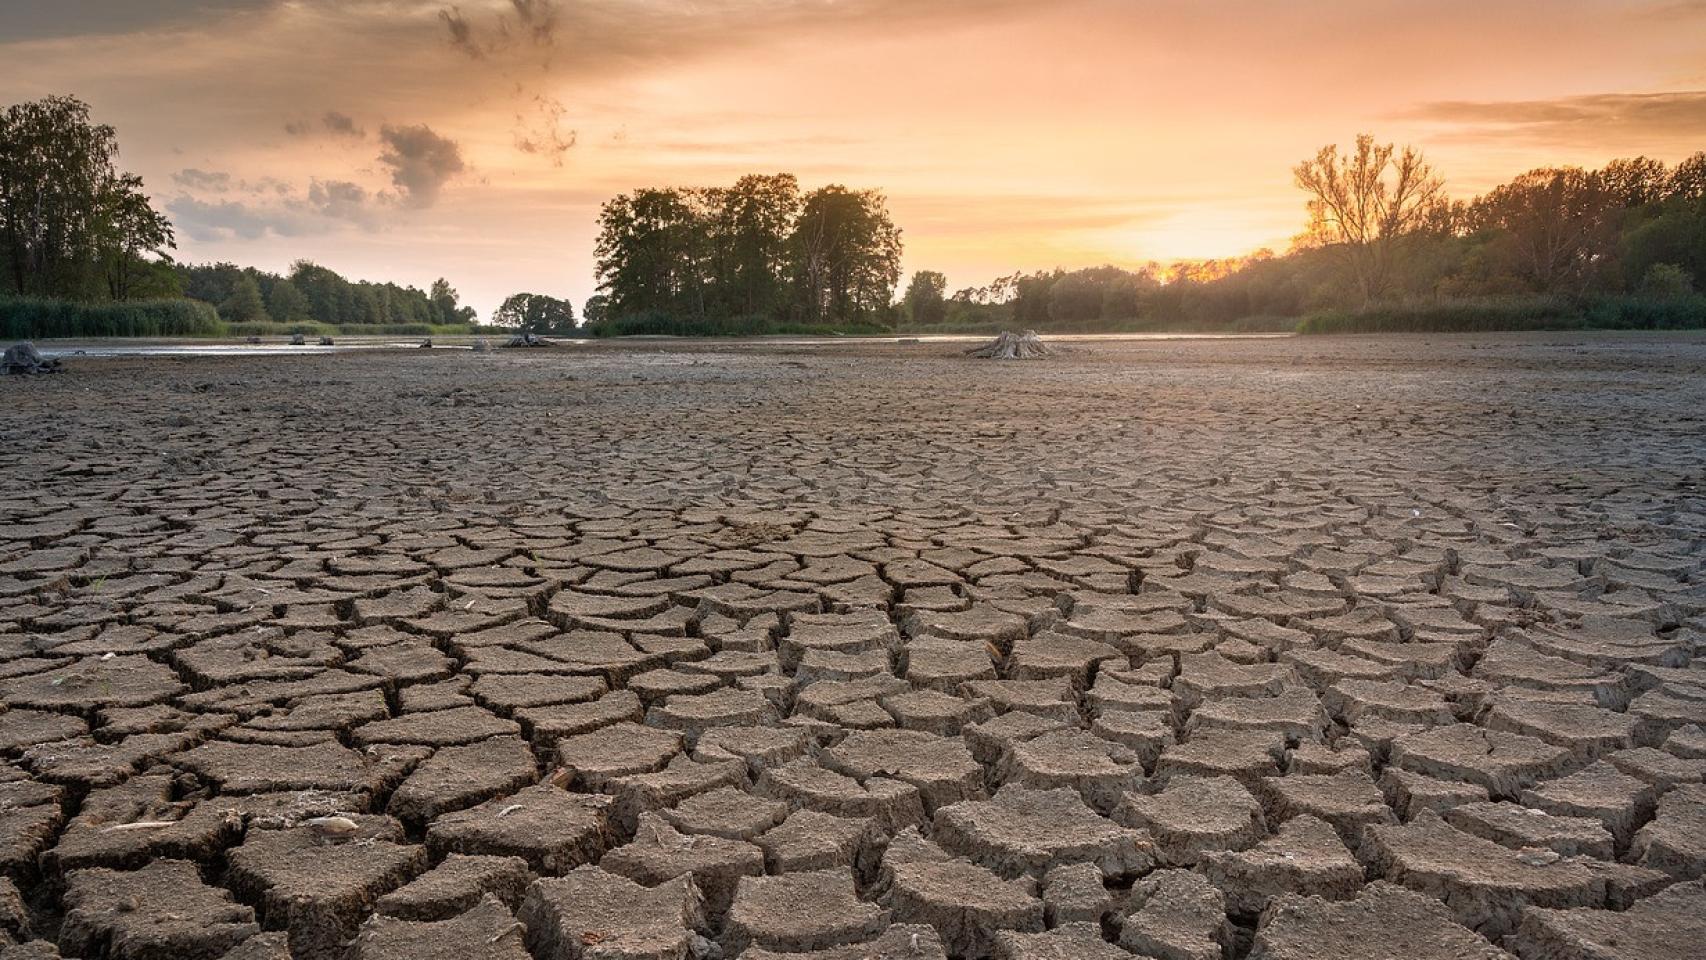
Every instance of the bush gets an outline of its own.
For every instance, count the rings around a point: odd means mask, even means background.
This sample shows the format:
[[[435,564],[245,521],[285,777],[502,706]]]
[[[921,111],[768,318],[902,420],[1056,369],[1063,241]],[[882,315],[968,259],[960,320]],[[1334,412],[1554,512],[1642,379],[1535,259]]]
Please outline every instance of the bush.
[[[223,335],[225,329],[212,305],[188,299],[151,300],[96,304],[33,298],[0,298],[0,336],[9,339],[127,337],[210,337]]]
[[[1646,271],[1638,291],[1643,298],[1669,300],[1689,297],[1694,291],[1692,279],[1686,270],[1676,264],[1664,263],[1655,263]]]
[[[1306,316],[1296,327],[1299,334],[1323,334],[1517,331],[1590,329],[1673,329],[1706,327],[1706,297],[1692,295],[1662,299],[1628,296],[1573,298],[1544,296],[1384,305],[1356,311],[1329,311]]]

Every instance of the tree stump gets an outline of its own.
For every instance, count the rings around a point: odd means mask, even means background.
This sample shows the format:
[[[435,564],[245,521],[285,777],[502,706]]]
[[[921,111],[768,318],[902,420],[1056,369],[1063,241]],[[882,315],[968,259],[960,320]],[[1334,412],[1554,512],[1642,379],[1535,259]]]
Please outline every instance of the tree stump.
[[[981,358],[1008,360],[1023,359],[1034,359],[1050,356],[1053,352],[1034,331],[1028,330],[1019,333],[1004,331],[991,343],[968,351],[968,355]]]
[[[60,360],[44,358],[31,343],[21,342],[6,349],[0,360],[0,370],[7,374],[30,374],[53,373],[60,371]]]

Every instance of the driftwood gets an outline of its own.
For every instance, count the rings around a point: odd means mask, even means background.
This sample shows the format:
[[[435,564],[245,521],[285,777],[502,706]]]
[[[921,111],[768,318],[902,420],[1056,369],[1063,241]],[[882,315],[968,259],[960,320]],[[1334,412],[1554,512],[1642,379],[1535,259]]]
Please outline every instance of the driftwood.
[[[0,372],[7,374],[30,374],[53,373],[60,371],[60,360],[44,358],[31,343],[24,342],[8,347],[0,358]]]
[[[506,346],[512,348],[524,348],[547,347],[553,345],[550,341],[531,332],[526,332],[514,336],[507,342]]]
[[[1034,331],[1027,330],[1020,333],[1005,330],[993,342],[969,351],[967,355],[982,358],[1009,360],[1018,359],[1032,359],[1050,356],[1053,352]]]

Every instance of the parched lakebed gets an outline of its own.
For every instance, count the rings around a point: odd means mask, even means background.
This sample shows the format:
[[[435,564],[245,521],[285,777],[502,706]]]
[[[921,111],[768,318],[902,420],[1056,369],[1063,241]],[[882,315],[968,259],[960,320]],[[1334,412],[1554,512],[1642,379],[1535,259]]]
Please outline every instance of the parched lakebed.
[[[959,343],[591,343],[525,351],[370,350],[322,356],[67,357],[65,374],[0,380],[0,958],[154,960],[831,960],[985,958],[1685,960],[1706,937],[1706,340],[1696,335],[1552,335],[1071,343],[1041,361],[974,361]]]

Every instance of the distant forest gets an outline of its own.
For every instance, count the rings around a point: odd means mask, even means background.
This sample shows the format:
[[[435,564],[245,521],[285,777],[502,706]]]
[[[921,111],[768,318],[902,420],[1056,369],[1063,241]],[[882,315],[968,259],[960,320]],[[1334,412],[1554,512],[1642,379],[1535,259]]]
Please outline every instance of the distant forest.
[[[1450,199],[1442,178],[1418,152],[1361,136],[1348,151],[1329,145],[1291,171],[1304,200],[1305,224],[1287,252],[1199,262],[1012,273],[983,286],[954,291],[941,272],[919,270],[897,299],[903,241],[881,192],[830,185],[804,192],[792,174],[748,175],[723,188],[637,188],[602,205],[595,255],[598,290],[577,316],[569,301],[531,292],[510,296],[489,320],[499,326],[555,335],[830,333],[907,331],[1294,330],[1305,332],[1706,326],[1706,152],[1672,166],[1644,157],[1616,160],[1595,171],[1570,167],[1535,169],[1473,199]],[[465,333],[478,319],[443,277],[428,288],[353,280],[304,259],[284,275],[224,263],[188,265],[176,263],[173,224],[149,201],[140,178],[119,170],[114,128],[93,123],[87,105],[73,97],[49,97],[0,111],[0,336],[231,335],[292,332]]]

